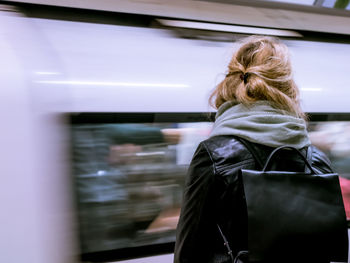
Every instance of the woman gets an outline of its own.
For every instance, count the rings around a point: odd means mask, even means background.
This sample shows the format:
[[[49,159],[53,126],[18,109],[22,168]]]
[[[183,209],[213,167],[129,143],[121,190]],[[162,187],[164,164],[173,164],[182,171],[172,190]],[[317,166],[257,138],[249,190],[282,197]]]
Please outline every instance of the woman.
[[[298,90],[293,80],[290,60],[287,47],[277,39],[269,37],[252,36],[246,39],[234,54],[228,66],[228,72],[225,78],[216,88],[211,96],[217,109],[216,120],[210,138],[202,142],[194,155],[189,169],[181,213],[177,229],[177,235],[174,261],[178,263],[193,262],[232,262],[216,224],[219,224],[233,252],[234,257],[241,251],[247,251],[247,214],[242,189],[238,182],[238,174],[241,169],[260,169],[247,147],[247,141],[261,160],[265,160],[274,148],[284,145],[292,146],[298,149],[311,160],[313,167],[323,172],[332,172],[329,161],[325,155],[314,147],[310,147],[311,151],[307,151],[310,145],[310,141],[306,130],[305,115],[300,108]],[[299,157],[286,151],[285,155],[274,168],[278,170],[291,171],[304,171],[304,164],[299,161]],[[312,152],[311,156],[307,156],[307,152]]]

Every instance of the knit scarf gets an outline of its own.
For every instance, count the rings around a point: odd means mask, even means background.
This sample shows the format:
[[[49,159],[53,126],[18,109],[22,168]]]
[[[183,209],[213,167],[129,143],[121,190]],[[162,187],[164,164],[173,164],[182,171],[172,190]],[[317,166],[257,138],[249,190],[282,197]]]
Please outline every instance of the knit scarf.
[[[305,121],[283,110],[272,107],[270,103],[266,101],[260,101],[249,106],[245,106],[242,104],[236,104],[233,102],[226,102],[219,107],[213,129],[211,133],[210,137],[221,135],[235,135],[252,142],[273,147],[277,147],[285,145],[292,146],[298,149],[308,146],[311,144],[307,133]]]

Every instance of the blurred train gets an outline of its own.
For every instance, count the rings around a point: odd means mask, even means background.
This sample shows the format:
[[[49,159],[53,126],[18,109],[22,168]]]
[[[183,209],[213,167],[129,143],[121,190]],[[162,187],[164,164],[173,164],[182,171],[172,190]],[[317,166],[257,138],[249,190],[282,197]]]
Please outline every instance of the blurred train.
[[[173,26],[183,21],[156,16],[105,12],[12,3],[0,5],[0,111],[2,122],[0,135],[1,169],[0,262],[58,263],[67,262],[107,262],[123,260],[127,262],[172,262],[172,252],[187,167],[199,142],[208,137],[215,113],[208,103],[209,94],[226,73],[226,66],[237,41],[250,33],[235,33],[220,29],[202,28],[213,24],[187,22],[179,27]],[[345,34],[337,34],[295,30],[275,31],[260,27],[260,34],[278,34],[290,49],[296,82],[300,88],[303,109],[310,114],[309,128],[312,141],[329,155],[337,171],[341,174],[345,190],[350,178],[350,66],[350,41]]]

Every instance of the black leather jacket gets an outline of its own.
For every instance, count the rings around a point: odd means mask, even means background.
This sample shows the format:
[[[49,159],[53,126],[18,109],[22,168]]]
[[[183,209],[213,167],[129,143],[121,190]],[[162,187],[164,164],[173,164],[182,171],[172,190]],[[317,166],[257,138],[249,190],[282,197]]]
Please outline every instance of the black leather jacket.
[[[246,147],[243,140],[233,136],[216,136],[202,142],[197,148],[188,171],[187,179],[179,222],[177,228],[176,242],[174,259],[174,263],[208,263],[231,262],[216,224],[220,225],[229,242],[234,256],[238,251],[247,250],[247,215],[242,189],[238,182],[238,172],[242,169],[261,169],[250,152]],[[290,151],[284,151],[271,169],[290,171],[305,171],[305,165],[296,154]],[[325,173],[332,172],[328,158],[313,145],[310,150],[303,149],[302,153],[310,160],[314,168]],[[265,161],[274,148],[258,144],[248,143],[261,160]]]

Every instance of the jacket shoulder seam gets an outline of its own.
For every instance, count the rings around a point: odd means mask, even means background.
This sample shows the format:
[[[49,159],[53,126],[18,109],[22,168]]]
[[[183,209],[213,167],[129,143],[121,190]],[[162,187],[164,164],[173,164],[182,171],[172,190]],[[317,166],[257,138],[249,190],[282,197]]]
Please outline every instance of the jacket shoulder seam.
[[[215,164],[215,162],[206,144],[203,142],[202,144],[206,151],[212,163],[212,167],[214,174],[217,174],[217,168]]]
[[[229,168],[229,169],[238,168],[242,168],[247,165],[250,164],[256,163],[254,162],[256,161],[252,158],[250,158],[245,160],[244,160],[234,164],[229,164],[221,167],[217,169],[219,173],[223,171],[224,171]]]

